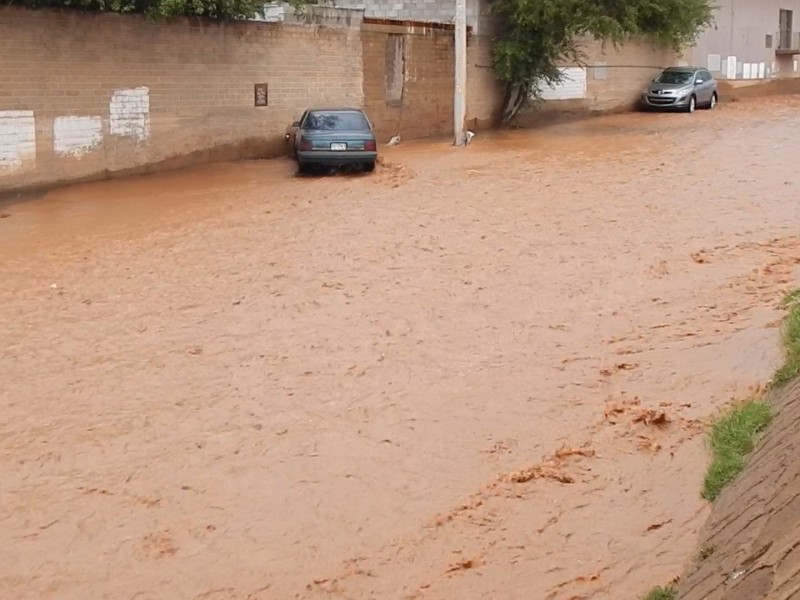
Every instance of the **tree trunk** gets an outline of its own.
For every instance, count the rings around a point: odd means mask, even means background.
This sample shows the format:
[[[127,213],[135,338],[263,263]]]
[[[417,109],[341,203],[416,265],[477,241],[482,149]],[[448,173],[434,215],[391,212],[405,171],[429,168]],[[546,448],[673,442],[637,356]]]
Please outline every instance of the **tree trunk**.
[[[526,102],[528,98],[529,91],[528,86],[514,83],[507,84],[503,105],[503,110],[501,120],[501,125],[505,127],[509,125],[517,115]]]

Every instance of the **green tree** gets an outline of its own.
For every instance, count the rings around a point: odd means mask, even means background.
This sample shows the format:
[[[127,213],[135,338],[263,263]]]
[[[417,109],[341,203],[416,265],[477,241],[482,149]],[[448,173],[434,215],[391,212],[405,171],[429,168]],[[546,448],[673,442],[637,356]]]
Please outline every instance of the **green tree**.
[[[267,0],[0,0],[0,4],[23,6],[31,8],[69,8],[88,11],[132,13],[141,13],[156,17],[170,17],[187,16],[200,17],[213,20],[231,20],[251,18],[262,9]],[[307,2],[300,0],[288,0],[289,4],[300,11]]]
[[[712,24],[714,7],[710,0],[495,0],[493,11],[500,21],[501,34],[495,43],[493,59],[496,75],[506,88],[502,122],[507,125],[527,103],[540,100],[542,87],[561,83],[563,75],[559,67],[566,64],[585,65],[585,56],[580,42],[588,37],[618,46],[633,38],[648,38],[654,42],[677,51],[694,42],[698,34]]]

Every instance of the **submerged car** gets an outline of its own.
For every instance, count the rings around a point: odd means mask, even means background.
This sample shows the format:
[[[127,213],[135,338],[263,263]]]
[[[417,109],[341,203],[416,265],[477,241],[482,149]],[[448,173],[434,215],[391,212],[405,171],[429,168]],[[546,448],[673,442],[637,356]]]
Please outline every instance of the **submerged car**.
[[[307,109],[299,121],[292,123],[285,136],[290,156],[297,160],[299,173],[306,173],[319,166],[337,167],[350,166],[357,166],[368,172],[374,171],[377,155],[377,144],[372,124],[361,109],[339,108],[337,109]]]
[[[699,107],[711,109],[715,108],[719,99],[719,95],[716,81],[709,71],[701,68],[683,67],[671,67],[664,70],[660,75],[656,77],[642,94],[641,101],[642,107],[646,109],[681,110],[692,113]]]

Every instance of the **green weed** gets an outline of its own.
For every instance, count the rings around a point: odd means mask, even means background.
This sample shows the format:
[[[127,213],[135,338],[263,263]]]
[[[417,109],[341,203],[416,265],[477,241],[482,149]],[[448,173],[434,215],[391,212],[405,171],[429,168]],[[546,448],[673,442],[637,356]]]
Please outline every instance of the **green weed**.
[[[710,501],[714,500],[726,485],[732,481],[744,468],[747,456],[753,451],[759,435],[769,423],[772,417],[771,406],[762,400],[758,399],[746,402],[735,407],[716,421],[712,428],[710,439],[712,459],[705,478],[702,494],[703,498]]]
[[[775,372],[772,382],[772,387],[777,388],[783,387],[791,381],[800,376],[800,288],[787,295],[783,302],[783,306],[789,311],[784,321],[783,328],[783,342],[786,354],[785,364]]]
[[[660,586],[652,589],[642,600],[677,600],[677,589],[671,586],[665,587],[660,587]]]

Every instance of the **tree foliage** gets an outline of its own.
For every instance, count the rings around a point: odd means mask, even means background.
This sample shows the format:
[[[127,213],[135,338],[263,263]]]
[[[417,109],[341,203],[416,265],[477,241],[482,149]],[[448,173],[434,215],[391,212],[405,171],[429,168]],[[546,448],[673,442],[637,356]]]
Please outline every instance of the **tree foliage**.
[[[564,78],[559,67],[567,64],[585,65],[585,56],[580,43],[588,37],[618,46],[635,37],[644,37],[676,51],[692,43],[700,32],[712,23],[714,7],[711,0],[495,0],[493,10],[499,19],[501,34],[494,46],[494,68],[498,77],[506,86],[503,122],[508,124],[526,103],[540,99],[542,86],[558,84]]]
[[[140,13],[155,17],[200,17],[213,20],[231,20],[251,18],[263,9],[267,0],[0,0],[0,4],[13,5],[34,8],[68,8],[87,11],[129,13]],[[301,9],[308,2],[303,0],[287,0],[296,9]]]

